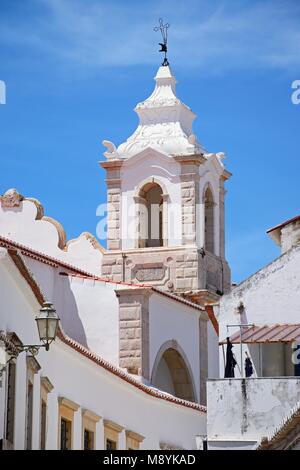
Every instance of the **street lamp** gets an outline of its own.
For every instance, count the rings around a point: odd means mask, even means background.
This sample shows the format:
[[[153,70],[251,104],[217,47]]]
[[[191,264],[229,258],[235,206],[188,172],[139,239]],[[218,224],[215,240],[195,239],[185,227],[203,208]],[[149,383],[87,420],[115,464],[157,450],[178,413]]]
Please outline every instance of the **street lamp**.
[[[59,322],[59,318],[57,315],[52,303],[48,302],[44,302],[39,314],[36,318],[37,326],[40,340],[43,344],[37,347],[45,347],[48,352],[50,344],[55,340],[57,334]]]
[[[48,302],[44,302],[39,314],[36,318],[37,325],[39,337],[42,344],[36,345],[33,344],[29,345],[24,345],[19,342],[15,342],[6,334],[2,331],[0,333],[0,339],[4,345],[4,349],[6,353],[10,356],[10,359],[15,358],[22,352],[29,352],[33,355],[37,355],[39,349],[44,347],[48,352],[50,344],[55,340],[58,331],[59,321],[60,320],[54,308],[52,303]]]

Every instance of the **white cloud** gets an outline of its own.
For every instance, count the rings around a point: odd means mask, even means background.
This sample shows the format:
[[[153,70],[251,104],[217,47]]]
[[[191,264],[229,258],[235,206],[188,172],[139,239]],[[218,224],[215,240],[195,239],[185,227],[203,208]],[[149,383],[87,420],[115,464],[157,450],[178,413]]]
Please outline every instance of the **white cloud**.
[[[300,17],[300,6],[297,2],[276,0],[260,2],[242,0],[230,1],[215,0],[208,2],[198,0],[126,1],[86,0],[33,0],[33,8],[38,6],[38,14],[32,16],[32,25],[27,21],[6,27],[0,23],[0,39],[26,45],[43,51],[47,54],[67,63],[88,67],[146,64],[158,62],[157,44],[160,39],[158,33],[153,33],[153,27],[160,15],[171,23],[169,55],[172,63],[184,64],[188,67],[202,67],[206,74],[247,67],[271,67],[286,69],[300,67],[299,45],[300,41],[299,21]]]

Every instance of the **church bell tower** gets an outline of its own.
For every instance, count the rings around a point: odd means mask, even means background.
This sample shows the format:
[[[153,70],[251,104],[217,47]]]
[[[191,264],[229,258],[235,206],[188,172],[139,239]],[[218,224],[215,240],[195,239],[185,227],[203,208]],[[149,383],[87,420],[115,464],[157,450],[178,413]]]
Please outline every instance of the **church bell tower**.
[[[107,251],[103,254],[102,275],[116,281],[150,285],[184,296],[198,303],[215,302],[221,294],[230,290],[230,270],[225,258],[224,213],[225,181],[232,175],[224,168],[223,153],[208,153],[198,141],[191,127],[196,116],[176,95],[176,81],[166,58],[155,75],[155,87],[151,96],[137,105],[135,110],[139,118],[138,128],[126,141],[117,147],[111,141],[102,141],[107,150],[103,153],[107,160],[99,163],[106,171],[108,215],[107,228]]]

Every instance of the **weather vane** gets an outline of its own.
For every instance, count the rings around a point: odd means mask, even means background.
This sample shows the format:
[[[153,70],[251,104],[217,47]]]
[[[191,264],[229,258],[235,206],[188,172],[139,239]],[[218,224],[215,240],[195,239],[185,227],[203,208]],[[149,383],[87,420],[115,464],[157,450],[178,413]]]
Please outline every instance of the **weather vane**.
[[[164,59],[162,63],[162,66],[168,66],[169,64],[167,57],[167,41],[168,37],[167,35],[167,31],[170,26],[168,23],[164,24],[163,23],[163,19],[160,18],[159,21],[159,26],[153,28],[155,32],[160,31],[163,39],[163,42],[158,44],[162,47],[161,48],[159,51],[164,53]]]

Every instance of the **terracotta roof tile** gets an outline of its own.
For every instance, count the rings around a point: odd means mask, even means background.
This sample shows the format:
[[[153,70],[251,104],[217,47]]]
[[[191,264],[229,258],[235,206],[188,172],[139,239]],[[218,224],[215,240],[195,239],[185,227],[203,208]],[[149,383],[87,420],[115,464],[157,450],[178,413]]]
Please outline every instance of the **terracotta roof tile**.
[[[257,325],[251,326],[242,329],[242,343],[273,343],[282,342],[287,343],[295,341],[300,341],[300,324],[276,324],[272,325]],[[231,344],[240,344],[240,331],[236,331],[230,338]],[[224,339],[218,344],[226,344],[226,340]]]

